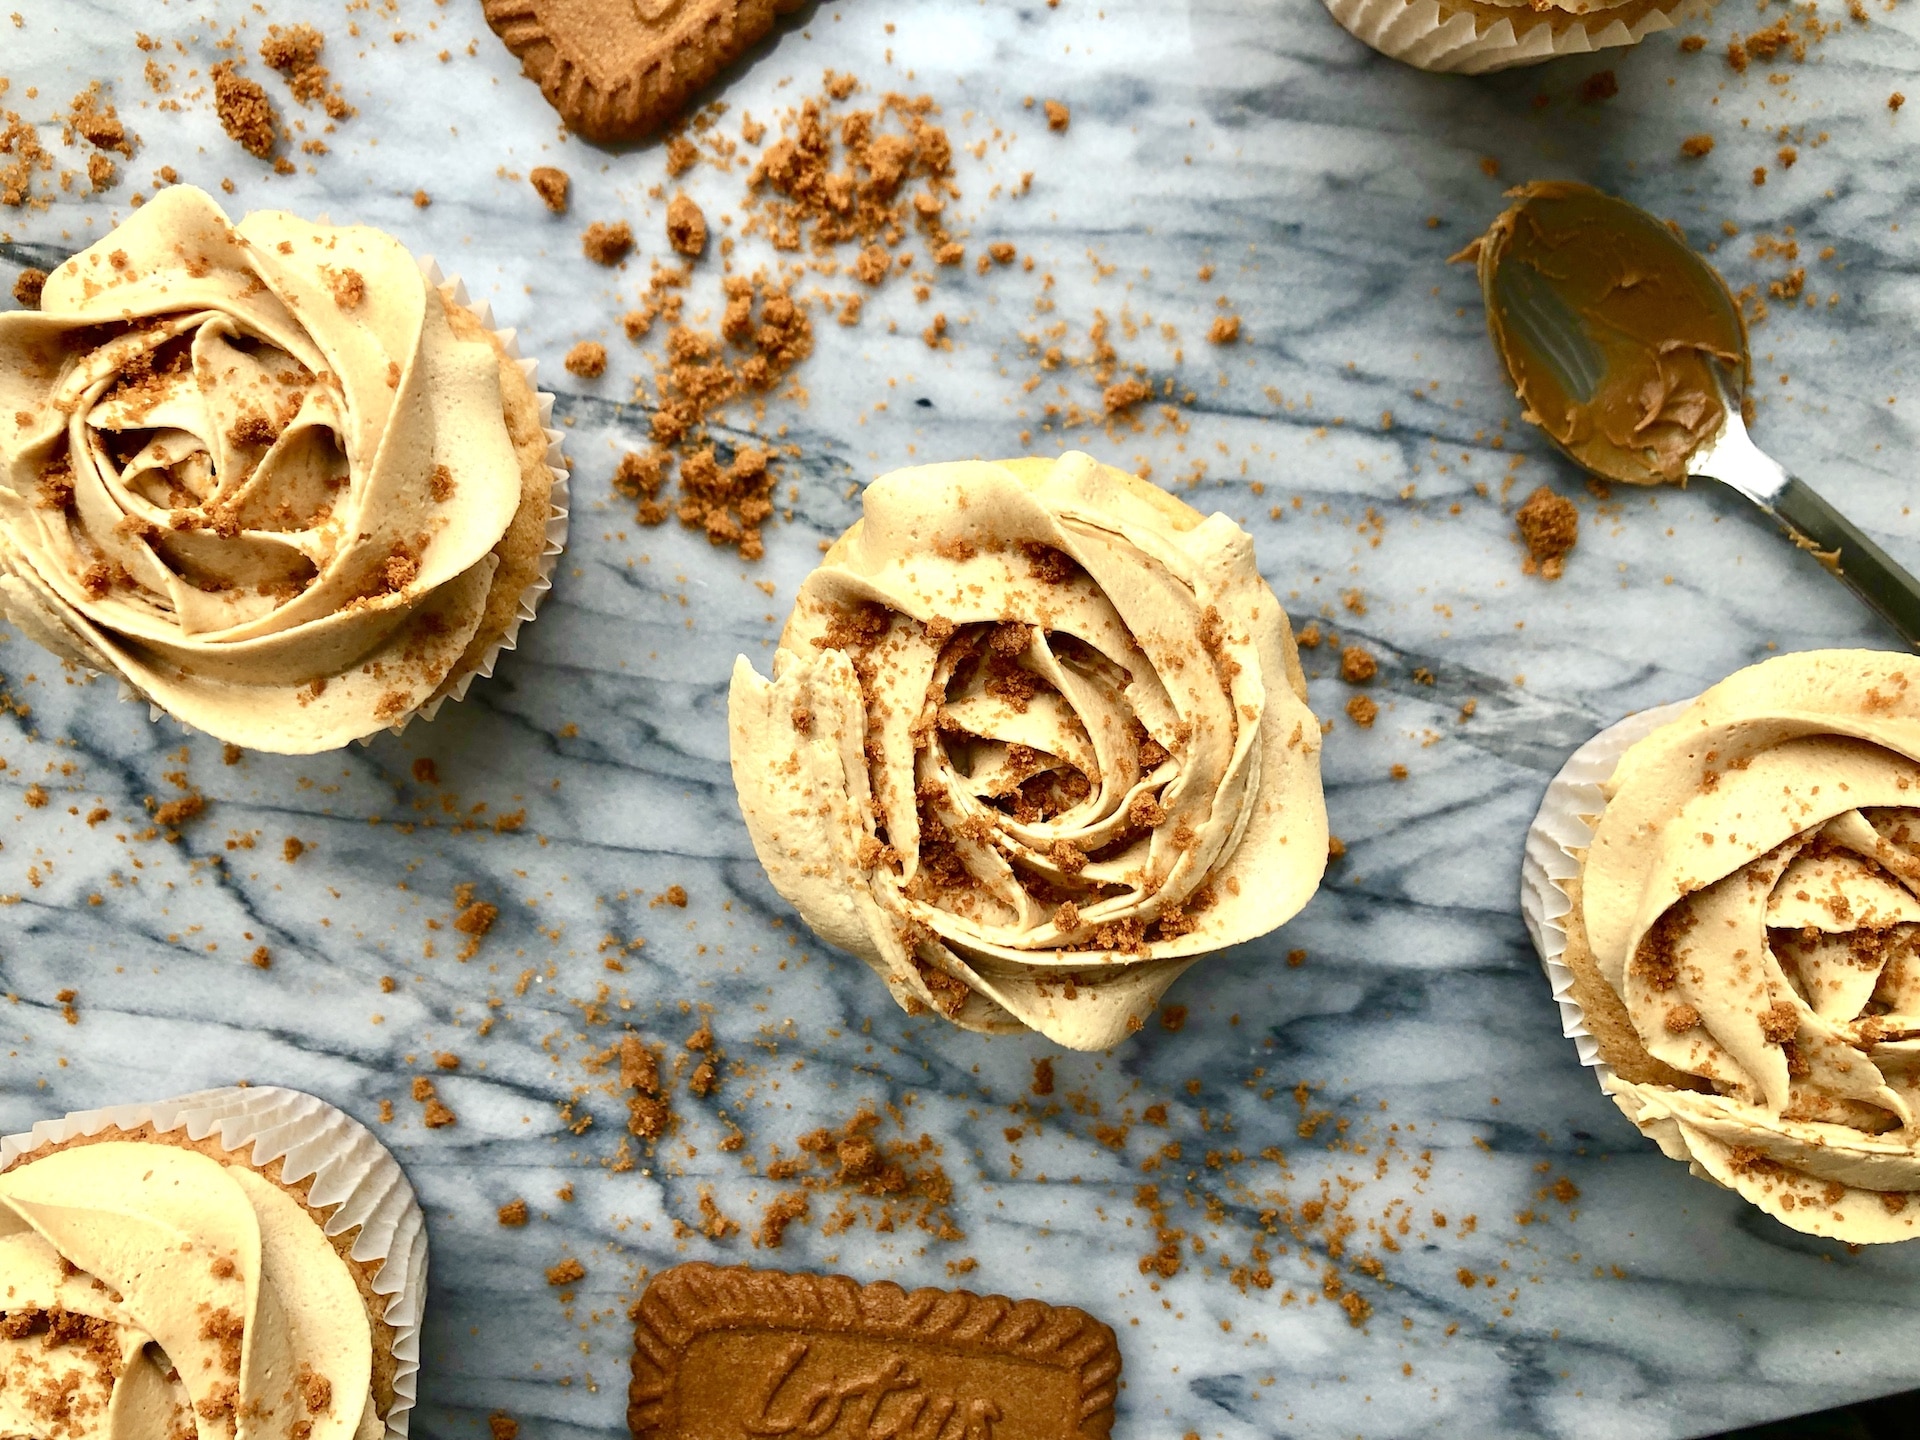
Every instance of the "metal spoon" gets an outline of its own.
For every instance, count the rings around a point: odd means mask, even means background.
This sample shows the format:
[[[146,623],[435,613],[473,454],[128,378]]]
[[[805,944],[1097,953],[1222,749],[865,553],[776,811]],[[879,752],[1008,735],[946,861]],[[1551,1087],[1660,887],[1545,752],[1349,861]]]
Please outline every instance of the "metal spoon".
[[[1696,477],[1715,480],[1747,497],[1887,621],[1910,645],[1920,648],[1920,583],[1849,520],[1753,444],[1743,421],[1742,403],[1751,368],[1743,319],[1722,278],[1672,229],[1641,209],[1587,186],[1557,182],[1525,186],[1487,234],[1456,259],[1476,259],[1492,338],[1533,421],[1578,465],[1606,479],[1643,485]]]

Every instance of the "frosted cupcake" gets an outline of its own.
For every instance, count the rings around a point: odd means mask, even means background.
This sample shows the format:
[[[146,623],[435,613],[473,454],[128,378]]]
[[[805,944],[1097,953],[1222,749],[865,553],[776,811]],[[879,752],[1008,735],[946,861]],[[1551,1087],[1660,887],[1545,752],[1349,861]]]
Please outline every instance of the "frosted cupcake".
[[[1579,869],[1559,884],[1570,900],[1563,957],[1582,1032],[1596,1040],[1606,1086],[1626,1114],[1666,1152],[1797,1230],[1863,1244],[1912,1238],[1920,1226],[1920,804],[1920,659],[1877,651],[1822,651],[1781,657],[1736,673],[1617,755],[1585,853],[1569,845]]]
[[[538,394],[497,335],[426,276],[401,244],[376,230],[315,224],[281,212],[256,212],[236,225],[199,189],[166,188],[121,226],[48,276],[38,311],[0,314],[0,613],[61,656],[118,676],[167,713],[228,743],[285,754],[324,751],[406,721],[485,669],[524,616],[523,599],[543,586],[556,488]]]
[[[1352,34],[1381,53],[1428,71],[1479,73],[1637,43],[1647,35],[1671,27],[1685,0],[1440,0],[1324,0],[1336,20]]]
[[[205,1093],[160,1105],[71,1116],[7,1141],[9,1163],[0,1176],[0,1435],[370,1440],[404,1435],[413,1392],[419,1304],[425,1288],[425,1245],[418,1207],[397,1166],[363,1128],[308,1095],[270,1088]]]
[[[1072,1049],[1102,1049],[1140,1028],[1172,981],[1202,956],[1273,931],[1307,903],[1324,870],[1329,842],[1319,774],[1320,741],[1287,617],[1256,568],[1251,537],[1222,515],[1203,516],[1146,482],[1072,452],[1059,458],[932,465],[885,475],[866,490],[862,517],[802,585],[767,681],[743,657],[734,668],[729,713],[733,777],[755,848],[775,887],[823,938],[865,959],[910,1013],[929,1009],[970,1030],[1035,1030]]]

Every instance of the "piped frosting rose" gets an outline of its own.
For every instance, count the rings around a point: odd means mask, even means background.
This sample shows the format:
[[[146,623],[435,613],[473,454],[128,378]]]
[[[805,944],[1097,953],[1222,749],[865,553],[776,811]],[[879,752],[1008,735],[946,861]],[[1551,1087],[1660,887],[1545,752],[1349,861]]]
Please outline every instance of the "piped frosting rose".
[[[954,463],[893,472],[866,490],[862,518],[803,583],[767,681],[743,657],[735,667],[729,707],[733,775],[754,846],[774,886],[824,939],[865,959],[909,1012],[928,1007],[970,1030],[1034,1029],[1073,1049],[1105,1048],[1140,1027],[1172,980],[1204,954],[1271,932],[1312,896],[1327,862],[1327,829],[1319,773],[1320,740],[1286,615],[1256,568],[1251,537],[1221,514],[1206,518],[1141,480],[1070,452],[1057,460]]]
[[[373,1334],[357,1280],[305,1205],[258,1172],[169,1145],[115,1140],[57,1151],[0,1173],[0,1433],[56,1440],[181,1440],[376,1440],[385,1430],[374,1396]]]
[[[1614,1081],[1618,1103],[1663,1148],[1797,1230],[1861,1243],[1920,1235],[1920,843],[1920,659],[1881,652],[1829,651],[1785,656],[1734,674],[1621,757],[1581,877],[1582,920],[1595,968],[1621,1003],[1645,1052],[1668,1068],[1668,1083]]]
[[[443,688],[480,629],[500,559],[495,553],[522,503],[522,470],[504,417],[499,353],[468,315],[456,315],[399,242],[372,229],[315,224],[282,212],[253,213],[234,226],[205,193],[183,186],[163,190],[122,225],[49,275],[38,311],[0,314],[0,609],[20,628],[63,655],[122,677],[178,719],[247,748],[302,753],[333,748],[406,718]]]

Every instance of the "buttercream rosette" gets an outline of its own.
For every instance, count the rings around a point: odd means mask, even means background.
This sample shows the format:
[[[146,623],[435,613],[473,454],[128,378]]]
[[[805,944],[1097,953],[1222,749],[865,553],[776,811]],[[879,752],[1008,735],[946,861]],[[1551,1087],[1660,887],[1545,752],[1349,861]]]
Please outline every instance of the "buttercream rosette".
[[[265,1087],[207,1092],[160,1104],[80,1113],[7,1139],[0,1176],[0,1435],[125,1440],[403,1440],[414,1392],[420,1303],[425,1291],[425,1243],[420,1211],[399,1168],[364,1128],[309,1095]]]
[[[1908,1239],[1920,1232],[1920,712],[1920,659],[1880,651],[1819,651],[1781,657],[1733,674],[1622,752],[1598,793],[1603,804],[1575,874],[1558,882],[1572,903],[1562,920],[1565,964],[1581,1033],[1596,1038],[1606,1087],[1626,1114],[1665,1151],[1797,1230],[1863,1244]],[[1548,808],[1566,809],[1567,796],[1549,794]]]
[[[866,960],[910,1013],[929,1008],[972,1031],[1035,1030],[1072,1049],[1105,1048],[1141,1027],[1168,986],[1202,955],[1272,932],[1306,904],[1324,871],[1329,843],[1319,772],[1320,740],[1287,616],[1256,568],[1251,537],[1223,515],[1203,516],[1150,484],[1072,451],[1060,458],[943,464],[895,471],[867,488],[861,518],[803,583],[766,680],[742,656],[733,673],[729,712],[733,776],[755,849],[774,886],[822,938]]]
[[[1438,72],[1477,74],[1638,43],[1645,36],[1671,27],[1689,0],[1323,0],[1329,11],[1348,32],[1378,51],[1417,68]]]
[[[255,212],[234,225],[204,192],[179,185],[163,190],[118,228],[50,274],[37,311],[0,314],[0,614],[59,654],[122,679],[169,714],[228,743],[287,754],[328,750],[404,722],[482,672],[522,618],[522,595],[544,587],[555,487],[539,398],[505,345],[391,237],[366,227],[321,225],[283,212]]]

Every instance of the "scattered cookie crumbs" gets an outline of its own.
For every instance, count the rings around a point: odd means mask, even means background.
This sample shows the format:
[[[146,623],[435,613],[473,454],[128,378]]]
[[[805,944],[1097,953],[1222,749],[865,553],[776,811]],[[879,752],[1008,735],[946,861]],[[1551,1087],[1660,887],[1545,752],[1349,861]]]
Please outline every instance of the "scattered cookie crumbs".
[[[604,266],[615,266],[624,260],[633,249],[634,241],[630,223],[622,220],[610,224],[598,221],[592,222],[582,236],[582,250],[588,259]]]
[[[269,970],[272,964],[271,953],[265,945],[256,948],[249,957],[251,965],[262,970]]]
[[[1887,106],[1890,111],[1897,112],[1903,107],[1906,98],[1902,92],[1895,91],[1888,97]]]
[[[259,44],[258,53],[263,63],[284,75],[295,98],[304,108],[319,103],[332,121],[342,121],[357,113],[335,86],[330,85],[330,71],[317,61],[325,42],[322,32],[309,24],[297,24],[284,28],[270,24],[268,37]]]
[[[542,166],[533,168],[529,175],[529,181],[549,211],[556,214],[565,213],[569,206],[570,178],[566,172],[554,167]]]
[[[289,836],[284,839],[282,850],[283,858],[286,863],[295,863],[309,848],[303,841],[296,837]]]
[[[48,272],[33,267],[29,267],[22,270],[16,278],[12,293],[15,300],[25,309],[39,310],[43,289],[48,278]]]
[[[1378,672],[1378,662],[1375,656],[1359,645],[1347,645],[1341,652],[1340,673],[1342,680],[1349,684],[1361,684],[1372,680]]]
[[[179,799],[160,804],[152,811],[155,824],[168,828],[175,828],[205,812],[207,802],[203,796],[194,791]],[[149,797],[149,803],[153,804],[153,797]]]
[[[684,193],[677,193],[669,204],[666,219],[666,231],[668,242],[674,251],[689,258],[698,258],[705,252],[708,239],[708,228],[704,214],[698,204]]]
[[[759,1226],[754,1237],[756,1247],[775,1249],[782,1247],[786,1230],[793,1224],[810,1217],[810,1205],[807,1195],[799,1192],[787,1192],[777,1197],[764,1208]]]
[[[463,882],[454,889],[454,903],[457,912],[452,922],[454,930],[470,937],[456,957],[463,961],[470,960],[478,951],[482,940],[491,930],[499,915],[497,905],[475,899],[475,885]]]
[[[1162,1009],[1159,1017],[1162,1028],[1171,1033],[1176,1033],[1184,1029],[1188,1016],[1188,1008],[1183,1005],[1167,1005]]]
[[[548,1268],[545,1273],[547,1284],[556,1288],[574,1284],[586,1277],[587,1272],[583,1264],[576,1258],[569,1257]]]
[[[1680,152],[1683,157],[1691,159],[1703,158],[1713,150],[1715,142],[1711,134],[1699,133],[1682,139],[1680,146]]]
[[[38,783],[33,783],[26,787],[23,797],[24,801],[29,808],[38,809],[47,807],[50,802],[50,797],[47,791]]]
[[[1037,1096],[1051,1096],[1055,1089],[1055,1080],[1053,1062],[1050,1057],[1040,1057],[1033,1060],[1032,1067],[1031,1093]]]
[[[1224,315],[1216,317],[1213,321],[1208,334],[1209,343],[1217,345],[1235,344],[1241,337],[1241,319],[1237,316]]]
[[[1322,632],[1317,622],[1310,621],[1296,633],[1296,642],[1299,647],[1305,649],[1317,649],[1322,643]]]
[[[1589,76],[1580,84],[1579,93],[1582,102],[1588,104],[1600,103],[1619,95],[1619,85],[1616,73],[1611,69],[1604,69]]]
[[[1477,712],[1477,699],[1470,697],[1463,701],[1459,711],[1457,723],[1463,724]]]
[[[80,1017],[77,1005],[78,991],[72,988],[65,988],[56,993],[55,1000],[61,1007],[62,1018],[68,1025],[78,1025]]]
[[[415,1076],[411,1085],[412,1098],[423,1105],[423,1123],[427,1128],[434,1129],[449,1127],[457,1124],[457,1118],[439,1097],[433,1081],[426,1076]]]
[[[580,341],[569,350],[564,359],[564,368],[570,373],[583,378],[594,379],[604,375],[607,364],[607,354],[604,344],[592,341]]]
[[[1069,107],[1064,103],[1049,99],[1045,101],[1043,106],[1049,130],[1056,132],[1064,132],[1069,129],[1071,117]]]
[[[1395,781],[1405,781],[1409,775],[1408,769],[1404,764],[1396,763],[1390,767],[1389,774],[1390,778]]]
[[[1538,574],[1549,581],[1559,579],[1564,572],[1565,556],[1576,546],[1578,534],[1578,510],[1571,501],[1543,485],[1536,488],[1515,514],[1515,522],[1528,552],[1522,564],[1524,574]]]
[[[239,74],[236,68],[239,62],[229,59],[217,63],[210,68],[215,86],[216,113],[226,134],[250,154],[261,159],[272,159],[275,146],[277,117],[265,90],[256,82]]]
[[[489,1414],[487,1422],[491,1440],[517,1440],[519,1433],[519,1425],[516,1419],[502,1411],[495,1411]]]
[[[502,1227],[513,1228],[525,1227],[529,1219],[529,1209],[525,1199],[517,1198],[497,1208],[497,1220]]]
[[[1347,714],[1354,724],[1363,729],[1371,728],[1378,716],[1378,705],[1369,695],[1357,694],[1347,700],[1345,708]]]

